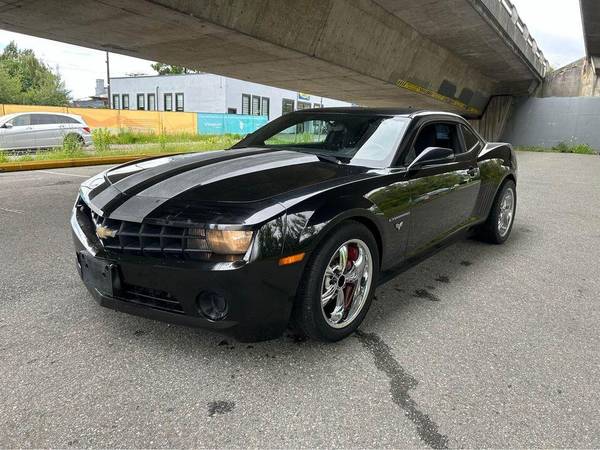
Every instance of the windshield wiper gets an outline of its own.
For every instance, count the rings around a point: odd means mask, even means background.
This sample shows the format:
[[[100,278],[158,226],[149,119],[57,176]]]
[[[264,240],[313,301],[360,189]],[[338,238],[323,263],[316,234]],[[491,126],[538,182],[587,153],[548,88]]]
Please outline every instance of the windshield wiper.
[[[320,161],[333,163],[336,164],[340,164],[349,163],[350,159],[349,158],[345,158],[339,157],[332,155],[328,155],[302,150],[295,150],[302,153],[309,154],[317,157]]]
[[[314,153],[311,153],[314,155],[322,161],[326,162],[330,162],[336,164],[340,164],[346,162],[339,158],[332,155],[326,155]]]

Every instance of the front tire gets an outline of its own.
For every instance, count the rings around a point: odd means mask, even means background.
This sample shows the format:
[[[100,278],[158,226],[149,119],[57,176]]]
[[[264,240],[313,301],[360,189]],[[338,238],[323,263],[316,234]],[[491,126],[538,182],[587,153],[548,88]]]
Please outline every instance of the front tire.
[[[490,243],[497,244],[502,244],[509,238],[514,222],[517,202],[516,185],[513,180],[507,180],[502,186],[495,199],[487,220],[481,227],[478,234],[481,239]]]
[[[379,271],[379,253],[376,241],[371,232],[362,224],[349,220],[337,228],[322,242],[312,255],[300,284],[292,319],[297,331],[306,336],[318,340],[333,342],[343,339],[355,331],[364,319],[372,301]]]

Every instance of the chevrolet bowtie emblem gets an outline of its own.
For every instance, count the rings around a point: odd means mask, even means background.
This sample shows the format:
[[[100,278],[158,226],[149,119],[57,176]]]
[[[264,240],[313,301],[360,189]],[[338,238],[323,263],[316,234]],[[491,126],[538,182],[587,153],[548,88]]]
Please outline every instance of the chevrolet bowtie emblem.
[[[114,238],[116,235],[118,230],[113,229],[106,227],[102,225],[98,225],[96,228],[96,232],[97,236],[101,239]]]

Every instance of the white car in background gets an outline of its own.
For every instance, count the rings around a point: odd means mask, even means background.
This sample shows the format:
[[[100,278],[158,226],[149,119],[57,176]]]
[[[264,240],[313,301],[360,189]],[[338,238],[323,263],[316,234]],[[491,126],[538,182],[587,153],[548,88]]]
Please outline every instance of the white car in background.
[[[0,117],[0,150],[15,150],[61,147],[67,139],[73,139],[83,147],[91,144],[91,130],[82,117],[74,114],[37,112],[27,112],[11,114]]]

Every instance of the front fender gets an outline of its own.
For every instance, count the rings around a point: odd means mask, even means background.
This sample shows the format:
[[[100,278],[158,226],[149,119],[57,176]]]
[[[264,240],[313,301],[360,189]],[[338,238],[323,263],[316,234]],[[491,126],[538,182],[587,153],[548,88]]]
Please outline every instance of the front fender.
[[[375,205],[363,197],[358,199],[350,196],[342,196],[328,201],[314,199],[307,203],[294,208],[294,211],[288,211],[287,218],[286,235],[284,245],[284,255],[303,251],[308,253],[312,252],[326,235],[334,228],[346,219],[359,219],[370,224],[373,231],[377,234],[376,239],[380,242],[383,231],[382,222],[384,218]]]

